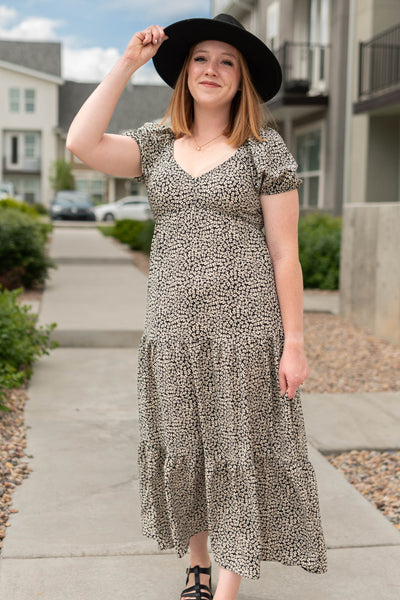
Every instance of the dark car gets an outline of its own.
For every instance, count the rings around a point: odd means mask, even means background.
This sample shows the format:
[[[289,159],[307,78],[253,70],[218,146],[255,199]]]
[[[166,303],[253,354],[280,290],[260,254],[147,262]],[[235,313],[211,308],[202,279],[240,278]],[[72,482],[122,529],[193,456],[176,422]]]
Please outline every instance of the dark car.
[[[50,208],[50,216],[52,220],[60,219],[81,220],[87,220],[94,221],[95,219],[94,207],[88,195],[83,192],[68,190],[57,192]]]

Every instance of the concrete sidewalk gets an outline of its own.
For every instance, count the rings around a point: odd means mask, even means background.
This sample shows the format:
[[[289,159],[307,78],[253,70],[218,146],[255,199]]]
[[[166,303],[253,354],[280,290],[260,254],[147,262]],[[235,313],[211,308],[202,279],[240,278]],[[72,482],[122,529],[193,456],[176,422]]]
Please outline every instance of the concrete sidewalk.
[[[87,322],[82,318],[69,330],[73,311],[81,307],[80,294],[90,297],[93,278],[83,277],[73,296],[69,268],[96,268],[96,277],[106,285],[113,278],[113,309],[125,317],[109,333],[103,321],[108,314],[111,291],[102,290],[98,282],[96,302],[91,306],[91,331],[102,331],[105,347],[65,345],[39,361],[30,388],[30,398],[26,408],[26,422],[29,428],[27,452],[33,472],[14,493],[12,506],[20,512],[11,516],[0,563],[0,596],[12,600],[177,600],[184,585],[188,556],[179,560],[173,551],[159,551],[156,542],[141,536],[136,454],[138,437],[136,386],[137,350],[133,341],[114,348],[113,331],[127,327],[139,333],[144,314],[146,281],[131,264],[117,262],[126,254],[108,240],[97,235],[82,235],[79,253],[76,232],[64,228],[61,235],[55,230],[52,251],[63,258],[46,291],[41,309],[41,321],[48,322],[48,314],[63,324],[64,333],[80,331],[87,341]],[[243,579],[238,600],[397,600],[400,596],[400,533],[318,452],[364,447],[400,447],[400,394],[306,395],[303,402],[308,437],[310,458],[316,471],[319,487],[323,525],[328,546],[328,573],[316,576],[296,567],[286,567],[278,563],[263,562],[259,581]],[[81,259],[90,257],[96,244],[96,256],[110,259],[101,264],[82,264]],[[217,580],[218,568],[213,560],[213,588]],[[127,297],[132,299],[131,315],[127,309]],[[74,241],[69,255],[68,233]],[[65,293],[70,301],[61,301]],[[123,270],[115,276],[114,269]]]
[[[133,266],[131,255],[113,240],[102,236],[96,228],[68,228],[64,227],[54,229],[50,255],[59,267],[52,274],[42,301],[39,320],[40,324],[57,322],[58,326],[53,336],[63,347],[137,347],[142,333],[147,285],[147,277]]]

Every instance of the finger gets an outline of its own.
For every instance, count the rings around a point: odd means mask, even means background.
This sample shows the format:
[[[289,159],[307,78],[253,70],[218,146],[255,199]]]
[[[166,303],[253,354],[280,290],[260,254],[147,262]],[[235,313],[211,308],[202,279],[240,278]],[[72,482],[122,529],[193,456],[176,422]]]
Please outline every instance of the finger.
[[[291,401],[295,396],[297,391],[297,386],[294,384],[289,384],[288,389],[288,397]]]
[[[279,372],[279,384],[282,397],[284,396],[287,390],[287,382],[285,374],[283,372]]]
[[[148,45],[151,41],[151,36],[152,38],[151,31],[147,30],[146,29],[143,33],[143,37],[142,40],[143,46]]]
[[[157,26],[154,31],[153,41],[157,43],[161,43],[164,39],[165,37],[164,30],[161,26]]]
[[[164,29],[160,26],[150,26],[146,31],[145,29],[146,35],[147,33],[145,43],[147,44],[152,43],[150,44],[156,45],[160,43],[165,39]]]

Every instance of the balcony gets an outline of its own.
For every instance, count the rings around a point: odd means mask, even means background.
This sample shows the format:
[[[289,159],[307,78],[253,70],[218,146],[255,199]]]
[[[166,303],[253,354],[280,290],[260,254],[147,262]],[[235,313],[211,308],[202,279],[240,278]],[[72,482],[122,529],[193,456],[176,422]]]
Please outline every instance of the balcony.
[[[400,23],[366,42],[359,42],[359,67],[358,100],[354,105],[354,113],[383,111],[387,114],[400,112]]]
[[[306,43],[285,42],[275,53],[281,65],[283,76],[282,86],[278,95],[268,105],[277,119],[283,118],[287,112],[294,118],[300,117],[314,112],[322,107],[326,107],[328,103],[330,46]],[[284,106],[292,108],[283,110]]]
[[[3,174],[40,174],[41,170],[41,158],[35,158],[29,159],[25,158],[21,160],[16,164],[12,163],[9,157],[3,157]]]

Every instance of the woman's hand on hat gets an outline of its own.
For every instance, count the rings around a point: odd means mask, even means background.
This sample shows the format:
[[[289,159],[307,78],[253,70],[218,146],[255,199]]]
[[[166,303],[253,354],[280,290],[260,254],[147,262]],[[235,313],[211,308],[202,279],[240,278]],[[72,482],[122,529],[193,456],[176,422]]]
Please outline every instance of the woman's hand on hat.
[[[152,25],[142,31],[135,33],[128,44],[123,56],[124,59],[138,67],[149,61],[156,53],[161,44],[169,37],[165,35],[163,27],[154,25]]]

